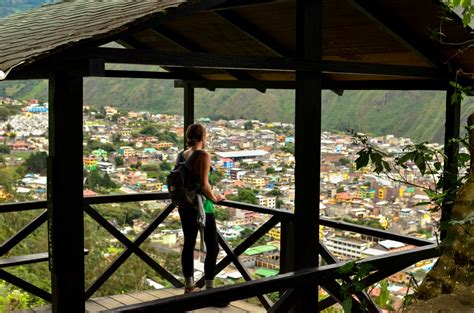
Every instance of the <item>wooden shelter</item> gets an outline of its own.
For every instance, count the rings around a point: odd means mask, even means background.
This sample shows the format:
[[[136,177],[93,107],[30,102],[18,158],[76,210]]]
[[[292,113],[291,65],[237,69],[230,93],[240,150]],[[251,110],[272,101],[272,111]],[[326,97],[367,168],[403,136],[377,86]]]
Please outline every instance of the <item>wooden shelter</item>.
[[[133,251],[176,285],[180,284],[165,270],[153,264],[139,247],[146,234],[131,243],[109,228],[127,247],[126,255],[86,291],[84,284],[83,210],[100,220],[89,204],[128,201],[122,197],[101,197],[85,201],[82,192],[82,118],[83,78],[90,76],[169,79],[176,80],[175,86],[184,88],[184,104],[185,126],[194,121],[194,88],[254,88],[263,92],[267,89],[295,89],[296,177],[295,213],[291,214],[242,204],[228,202],[229,206],[273,213],[272,224],[283,218],[282,259],[282,274],[276,277],[184,296],[178,299],[150,303],[147,307],[129,307],[131,311],[191,309],[204,306],[217,298],[231,300],[258,295],[277,290],[283,292],[280,301],[272,306],[266,302],[268,310],[284,312],[291,308],[298,312],[314,311],[344,300],[344,295],[335,279],[341,277],[337,270],[341,266],[318,241],[318,225],[325,225],[412,243],[423,247],[393,256],[368,260],[378,269],[365,283],[373,283],[421,259],[436,255],[436,247],[425,241],[361,227],[332,222],[319,216],[319,188],[321,89],[329,89],[341,95],[344,90],[362,89],[411,90],[447,90],[446,140],[459,136],[460,103],[450,104],[452,89],[449,84],[458,69],[474,73],[474,53],[471,49],[459,54],[455,46],[441,44],[432,38],[432,30],[440,29],[440,16],[447,14],[451,19],[443,22],[444,41],[460,42],[474,39],[455,14],[443,11],[440,2],[429,0],[323,0],[210,0],[170,1],[110,1],[98,2],[78,1],[53,4],[0,20],[0,69],[7,79],[48,79],[50,109],[48,187],[49,260],[52,276],[52,295],[45,293],[0,271],[0,277],[52,301],[54,312],[84,312],[84,302]],[[106,63],[145,64],[162,66],[164,72],[108,70]],[[2,212],[38,208],[46,203],[0,206]],[[230,259],[239,268],[238,254],[243,251],[223,246]],[[446,170],[455,171],[456,148],[446,151],[451,161],[446,164]],[[317,285],[326,289],[333,296],[318,303]],[[2,256],[24,236],[25,232],[2,246]],[[165,194],[128,197],[135,200],[166,199]],[[368,296],[354,291],[354,309]],[[332,264],[324,267],[318,265],[318,254]],[[103,45],[115,41],[125,48],[108,48]],[[30,228],[42,223],[47,218],[44,213]],[[449,208],[445,208],[443,219],[449,217]]]

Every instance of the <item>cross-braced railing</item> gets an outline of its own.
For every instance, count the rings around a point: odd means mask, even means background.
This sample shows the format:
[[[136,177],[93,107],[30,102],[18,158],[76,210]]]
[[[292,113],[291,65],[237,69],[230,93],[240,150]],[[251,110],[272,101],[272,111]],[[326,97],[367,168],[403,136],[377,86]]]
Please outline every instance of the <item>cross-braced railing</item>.
[[[386,239],[390,239],[417,246],[412,250],[368,258],[356,262],[356,266],[348,272],[342,274],[339,269],[347,262],[339,262],[329,251],[322,242],[318,243],[320,256],[328,264],[315,268],[292,272],[292,262],[294,254],[292,239],[293,213],[287,211],[230,201],[222,201],[220,205],[267,214],[273,216],[233,249],[219,233],[219,243],[227,255],[216,265],[216,274],[232,263],[247,282],[205,291],[195,294],[179,296],[125,307],[116,311],[153,311],[158,309],[191,310],[211,305],[215,302],[229,301],[256,296],[269,312],[286,312],[298,295],[298,289],[317,284],[327,291],[330,297],[319,301],[319,310],[324,309],[336,303],[342,303],[349,294],[353,308],[358,309],[362,304],[372,312],[377,312],[378,308],[363,289],[421,260],[437,256],[438,252],[436,244],[426,240],[395,234],[385,231],[333,220],[321,216],[320,225]],[[170,199],[167,193],[149,193],[129,195],[88,197],[84,199],[84,211],[94,220],[125,246],[125,249],[85,291],[85,298],[89,299],[133,253],[175,287],[182,287],[183,283],[176,278],[139,247],[149,237],[174,209],[174,205],[170,204],[149,224],[147,228],[132,241],[124,235],[101,215],[93,206],[97,204],[165,200]],[[282,225],[280,252],[280,274],[271,278],[265,278],[254,281],[238,257],[279,223]],[[7,272],[2,268],[40,262],[48,260],[48,252],[38,254],[0,259],[0,278],[27,291],[47,301],[51,301],[51,294]],[[0,246],[0,256],[4,256],[17,244],[44,223],[47,219],[47,211],[45,211]],[[47,207],[46,201],[32,202],[0,205],[0,213],[39,209]],[[359,288],[355,288],[351,278],[355,273],[357,265],[371,264],[371,273],[356,283]],[[265,294],[280,291],[280,299],[273,304]],[[196,283],[201,287],[204,282],[203,278]]]

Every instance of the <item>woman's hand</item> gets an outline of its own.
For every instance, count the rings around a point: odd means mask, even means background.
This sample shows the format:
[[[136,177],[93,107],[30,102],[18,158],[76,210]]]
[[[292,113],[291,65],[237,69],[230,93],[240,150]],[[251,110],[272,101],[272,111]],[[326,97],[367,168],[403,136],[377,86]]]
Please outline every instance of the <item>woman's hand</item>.
[[[217,195],[216,196],[216,202],[215,200],[216,203],[221,201],[226,200],[224,196],[222,196],[219,194]]]

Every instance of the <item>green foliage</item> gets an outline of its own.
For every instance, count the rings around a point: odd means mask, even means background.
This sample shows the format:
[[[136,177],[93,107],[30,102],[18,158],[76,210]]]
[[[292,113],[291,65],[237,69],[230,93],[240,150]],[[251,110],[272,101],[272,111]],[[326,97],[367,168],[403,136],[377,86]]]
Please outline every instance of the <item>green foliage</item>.
[[[294,144],[289,143],[279,149],[284,152],[291,153],[293,156],[295,153],[295,148]]]
[[[84,186],[94,191],[99,192],[106,190],[114,189],[118,188],[117,184],[115,184],[107,173],[103,174],[98,170],[93,170],[88,173],[87,174]]]
[[[209,176],[209,183],[214,186],[216,185],[222,180],[223,176],[222,172],[214,170],[214,171],[211,172]]]
[[[257,198],[256,197],[256,193],[252,190],[248,188],[243,188],[239,189],[238,194],[237,196],[228,196],[229,200],[234,200],[240,202],[252,204],[257,204],[259,203]]]
[[[10,154],[10,148],[6,145],[0,145],[0,153],[3,154]]]
[[[26,170],[31,173],[38,173],[44,175],[46,174],[47,166],[47,153],[45,152],[34,152],[27,157],[24,164],[26,166]]]
[[[115,165],[118,166],[123,166],[124,164],[124,160],[122,156],[116,156],[114,159]]]
[[[272,167],[268,167],[267,169],[266,167],[266,171],[265,169],[267,175],[270,175],[275,173],[275,169]]]
[[[370,273],[374,268],[370,263],[356,264],[354,260],[346,263],[338,269],[338,273],[343,275],[345,277],[353,276],[351,279],[351,283],[345,283],[341,285],[341,288],[344,298],[342,305],[344,310],[344,312],[348,313],[352,312],[352,294],[357,293],[362,291],[366,288],[364,280]],[[363,301],[361,304],[361,310],[365,308],[366,305]]]
[[[156,136],[159,132],[159,130],[154,126],[149,125],[145,127],[140,131],[140,134],[148,136]]]
[[[278,189],[276,188],[272,190],[267,193],[266,196],[274,197],[283,196],[283,193]]]
[[[228,209],[220,207],[221,206],[216,206],[215,209],[215,216],[216,220],[222,221],[226,221],[230,219],[230,214]]]

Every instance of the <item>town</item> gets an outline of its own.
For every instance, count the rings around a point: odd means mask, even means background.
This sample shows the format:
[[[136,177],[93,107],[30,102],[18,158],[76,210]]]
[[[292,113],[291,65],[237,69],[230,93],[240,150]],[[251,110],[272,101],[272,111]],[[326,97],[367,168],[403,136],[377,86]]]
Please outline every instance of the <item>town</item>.
[[[167,192],[166,178],[178,153],[184,146],[183,116],[121,110],[111,105],[100,108],[83,105],[84,197],[108,194]],[[440,215],[431,210],[430,199],[419,186],[426,186],[435,183],[418,172],[414,164],[397,174],[407,177],[406,184],[375,173],[368,167],[357,171],[355,161],[361,148],[351,133],[337,133],[323,132],[321,138],[320,213],[326,217],[435,241]],[[214,168],[210,178],[213,188],[230,200],[250,203],[268,208],[293,211],[295,194],[294,175],[294,125],[277,122],[263,122],[256,120],[212,120],[208,118],[196,119],[207,128],[208,136],[207,150],[211,153]],[[36,100],[22,101],[5,98],[1,100],[0,133],[0,163],[6,168],[20,165],[33,156],[45,159],[48,148],[48,104]],[[341,260],[353,260],[414,248],[396,241],[387,240],[321,227],[320,237],[331,253]],[[240,259],[253,275],[264,277],[279,274],[280,229],[278,225],[253,247],[246,251]],[[230,243],[237,243],[269,219],[269,215],[219,206],[216,212],[219,230]],[[23,172],[21,177],[11,182],[0,181],[0,201],[5,202],[46,199],[45,161],[34,171]],[[176,210],[150,238],[157,249],[180,251],[183,235],[179,224],[179,217]],[[141,203],[138,211],[123,218],[108,216],[109,220],[124,234],[139,233],[149,224],[148,214],[139,211],[161,210],[166,204],[162,201],[148,201],[144,207]],[[408,293],[409,273],[421,280],[434,263],[431,261],[422,262],[390,278],[387,287],[394,298],[400,300]],[[408,138],[398,138],[392,135],[370,137],[370,142],[392,155],[401,154],[405,146],[414,143]],[[229,266],[219,276],[223,281],[241,278],[240,272]],[[203,264],[197,259],[195,265],[197,275],[202,275]],[[381,287],[372,289],[374,293],[380,293]],[[429,147],[440,148],[439,144],[433,143]],[[221,258],[226,255],[221,249]],[[155,286],[160,284],[150,281]]]

